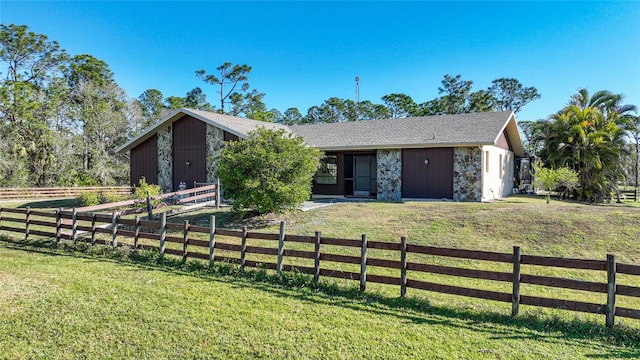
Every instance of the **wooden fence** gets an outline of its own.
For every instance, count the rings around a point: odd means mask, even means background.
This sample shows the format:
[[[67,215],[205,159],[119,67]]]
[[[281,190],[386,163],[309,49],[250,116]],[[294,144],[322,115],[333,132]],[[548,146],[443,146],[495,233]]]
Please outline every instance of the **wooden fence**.
[[[97,192],[114,193],[122,195],[127,195],[131,193],[131,187],[127,186],[91,186],[89,187],[46,187],[24,188],[0,188],[0,199],[19,199],[42,198],[50,198],[75,197],[85,192]]]
[[[631,190],[624,190],[620,191],[621,196],[625,199],[630,201],[634,201],[634,202],[638,201],[638,194],[635,189]]]
[[[27,237],[34,235],[55,238],[56,242],[65,239],[110,245],[116,247],[125,245],[137,249],[156,249],[162,257],[168,254],[180,256],[185,262],[187,258],[204,259],[212,266],[216,260],[240,264],[241,269],[248,267],[272,269],[279,275],[284,271],[295,270],[313,275],[313,281],[318,283],[320,276],[348,279],[359,281],[361,291],[366,291],[367,283],[379,283],[399,286],[400,294],[403,298],[409,288],[511,303],[512,315],[518,315],[520,304],[605,315],[607,327],[613,327],[615,316],[640,319],[640,310],[616,306],[616,296],[640,297],[640,287],[616,284],[616,274],[640,276],[640,266],[636,265],[617,263],[614,255],[607,255],[607,260],[575,259],[526,255],[515,245],[512,253],[467,250],[408,244],[404,236],[398,243],[371,241],[364,234],[359,240],[324,237],[317,231],[314,236],[289,235],[285,233],[285,224],[281,222],[279,234],[251,232],[245,228],[241,231],[216,228],[213,215],[209,227],[195,226],[186,221],[181,224],[167,223],[164,213],[159,222],[142,220],[137,216],[133,219],[121,219],[114,213],[110,215],[83,213],[75,211],[39,211],[28,209],[0,208],[0,230],[22,233]],[[445,275],[507,283],[511,285],[511,292],[499,292],[430,282],[408,278],[407,271]],[[602,304],[524,295],[520,295],[523,284],[538,285],[606,294],[606,303]],[[408,254],[417,254],[464,259],[480,260],[493,263],[511,264],[512,272],[502,272],[462,268],[407,261]],[[601,271],[606,272],[607,283],[527,274],[521,272],[522,265]],[[320,251],[325,246],[358,248],[360,256],[343,255]],[[369,248],[393,252],[395,260],[368,257]],[[285,265],[283,261],[285,257],[313,260],[314,266]],[[360,272],[330,269],[330,263],[359,264]],[[397,270],[397,276],[376,275],[368,273],[369,266]],[[277,247],[247,246],[247,239],[277,242]],[[304,243],[313,245],[314,251],[289,249],[285,244]],[[272,257],[270,261],[247,260],[246,254],[259,254]],[[240,238],[240,245],[217,241],[216,236]],[[157,240],[157,246],[142,245],[139,239]],[[237,253],[237,257],[216,255],[216,250]],[[182,244],[182,250],[167,248],[167,243]],[[200,233],[209,240],[193,239],[191,235]],[[22,224],[22,227],[6,226],[6,222]],[[35,230],[32,226],[47,227],[49,231]],[[97,239],[96,234],[107,234],[107,239]],[[34,217],[44,218],[49,220],[35,220]],[[203,248],[205,252],[192,251]]]
[[[216,208],[219,208],[220,204],[219,200],[220,196],[219,188],[217,184],[208,184],[208,185],[195,188],[182,190],[174,192],[157,195],[149,198],[152,200],[163,200],[171,198],[175,199],[174,204],[184,204],[192,202],[213,202]],[[134,205],[145,202],[147,199],[131,199],[118,202],[108,203],[77,208],[77,212],[91,212],[121,207],[125,207]],[[121,211],[116,214],[124,214],[127,212]]]

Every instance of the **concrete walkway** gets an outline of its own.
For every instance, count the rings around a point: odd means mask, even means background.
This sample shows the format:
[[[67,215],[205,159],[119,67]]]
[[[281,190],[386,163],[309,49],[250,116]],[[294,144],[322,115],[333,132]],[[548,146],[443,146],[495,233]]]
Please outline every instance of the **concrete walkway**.
[[[307,211],[336,204],[340,201],[337,199],[318,199],[316,200],[305,201],[300,209],[303,211]]]

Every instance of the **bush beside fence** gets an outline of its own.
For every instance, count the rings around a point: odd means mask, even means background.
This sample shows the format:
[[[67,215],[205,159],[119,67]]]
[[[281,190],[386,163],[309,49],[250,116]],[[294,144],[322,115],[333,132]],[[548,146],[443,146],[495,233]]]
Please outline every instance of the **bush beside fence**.
[[[212,266],[217,260],[240,264],[241,269],[248,267],[271,269],[278,273],[294,270],[313,275],[313,281],[318,283],[320,276],[355,280],[359,282],[361,291],[366,291],[367,283],[379,283],[399,286],[401,296],[406,297],[407,288],[411,288],[482,299],[511,303],[512,315],[518,315],[520,304],[605,315],[607,327],[613,327],[615,316],[640,319],[640,310],[616,306],[616,296],[640,297],[640,287],[616,284],[616,274],[640,276],[640,266],[636,265],[617,263],[614,255],[607,255],[607,260],[573,259],[521,254],[521,248],[514,245],[512,253],[505,253],[446,248],[409,244],[404,236],[398,243],[371,241],[363,234],[360,240],[323,237],[319,231],[312,236],[290,235],[285,233],[285,224],[281,222],[279,234],[251,232],[246,227],[241,231],[216,228],[215,217],[211,216],[210,227],[195,226],[186,221],[181,224],[167,223],[165,214],[157,221],[142,220],[137,216],[133,219],[122,219],[114,213],[109,215],[71,211],[46,211],[0,208],[0,230],[23,233],[26,239],[33,235],[55,238],[56,243],[63,239],[109,245],[114,247],[129,246],[135,249],[156,249],[162,257],[167,254],[181,256],[184,262],[189,258],[204,259]],[[607,294],[606,304],[521,295],[522,284],[535,285]],[[437,283],[408,278],[407,271],[486,280],[511,284],[511,292],[492,291]],[[407,254],[417,254],[475,260],[512,265],[512,272],[505,272],[462,268],[407,261]],[[521,273],[522,265],[588,270],[606,272],[606,283]],[[320,251],[324,245],[359,249],[360,256],[334,254]],[[369,249],[385,250],[394,253],[396,260],[368,257]],[[368,273],[369,266],[398,270],[398,277]],[[284,265],[284,257],[313,260],[314,266]],[[333,269],[327,263],[359,264],[360,272]],[[285,247],[285,244],[305,243],[314,245],[314,251],[297,250]],[[277,243],[277,248],[246,244],[248,239],[257,239]],[[217,241],[216,236],[240,238],[240,245]],[[258,254],[271,257],[271,261],[248,260],[246,254]],[[235,257],[217,255],[216,250],[237,253]],[[140,239],[156,240],[158,245],[142,245]],[[182,249],[167,248],[167,243],[182,244]],[[193,239],[192,234],[203,234],[208,240]],[[35,230],[32,226],[49,227],[50,231]],[[107,234],[107,240],[97,239],[97,234]],[[8,222],[22,225],[21,227],[7,226]],[[195,248],[205,252],[190,251]],[[46,218],[38,221],[33,217]]]

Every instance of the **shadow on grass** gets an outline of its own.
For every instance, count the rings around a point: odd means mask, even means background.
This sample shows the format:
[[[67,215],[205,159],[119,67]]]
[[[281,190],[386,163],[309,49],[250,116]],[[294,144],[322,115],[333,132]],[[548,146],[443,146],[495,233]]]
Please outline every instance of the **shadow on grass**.
[[[218,262],[210,269],[204,261],[192,260],[185,262],[176,257],[161,258],[156,251],[135,252],[128,248],[113,249],[109,246],[95,245],[79,242],[75,245],[67,240],[58,243],[45,239],[24,241],[0,236],[0,246],[8,248],[58,256],[62,255],[82,258],[92,261],[107,261],[124,264],[147,270],[159,270],[182,276],[196,276],[205,281],[225,282],[234,286],[250,287],[282,297],[313,303],[341,307],[356,311],[364,311],[385,316],[393,316],[419,324],[445,326],[492,334],[494,339],[515,339],[543,341],[551,343],[570,339],[579,344],[589,345],[590,340],[601,341],[605,354],[593,354],[590,358],[640,358],[640,329],[618,324],[612,330],[599,323],[577,319],[569,320],[557,317],[539,317],[531,314],[514,317],[489,311],[472,310],[443,306],[431,306],[427,300],[413,297],[391,297],[369,292],[361,293],[357,287],[346,287],[325,280],[316,285],[311,275],[295,272],[283,272],[279,278],[272,270],[256,269],[241,271],[237,264]],[[500,325],[517,328],[517,333],[496,328]]]
[[[36,200],[30,201],[22,204],[17,208],[25,208],[29,207],[33,209],[50,208],[71,208],[79,206],[79,201],[75,198],[65,198],[61,199],[56,199]]]

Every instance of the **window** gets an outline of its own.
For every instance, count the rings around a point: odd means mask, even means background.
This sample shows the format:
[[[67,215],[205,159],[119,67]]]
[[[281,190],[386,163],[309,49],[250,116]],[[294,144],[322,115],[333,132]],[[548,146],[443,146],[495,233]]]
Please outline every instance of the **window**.
[[[337,184],[337,155],[328,155],[321,159],[320,166],[316,174],[315,179],[316,184],[322,184],[333,185]]]
[[[485,172],[489,173],[489,151],[485,151]]]
[[[503,177],[504,168],[503,159],[503,155],[501,154],[500,153],[499,158],[500,175],[500,179],[504,178]]]

